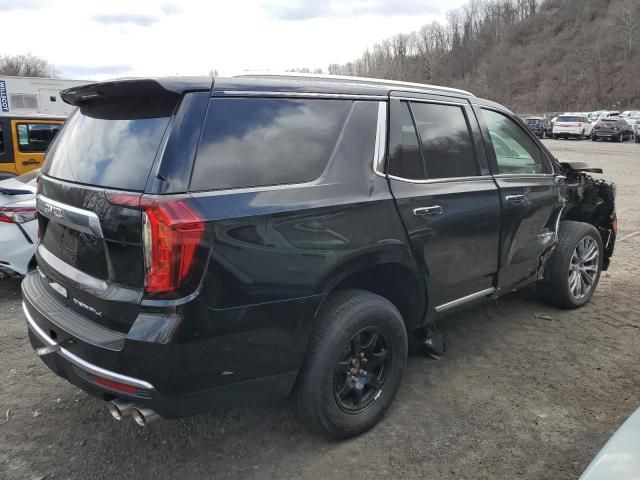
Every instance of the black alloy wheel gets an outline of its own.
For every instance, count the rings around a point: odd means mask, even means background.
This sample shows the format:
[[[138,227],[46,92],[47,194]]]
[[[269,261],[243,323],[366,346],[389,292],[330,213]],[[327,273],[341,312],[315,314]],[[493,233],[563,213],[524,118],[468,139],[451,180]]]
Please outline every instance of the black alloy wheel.
[[[339,408],[348,413],[356,413],[361,412],[370,406],[380,395],[391,367],[392,358],[388,341],[379,329],[369,327],[360,331],[353,336],[345,347],[334,371],[334,395]]]

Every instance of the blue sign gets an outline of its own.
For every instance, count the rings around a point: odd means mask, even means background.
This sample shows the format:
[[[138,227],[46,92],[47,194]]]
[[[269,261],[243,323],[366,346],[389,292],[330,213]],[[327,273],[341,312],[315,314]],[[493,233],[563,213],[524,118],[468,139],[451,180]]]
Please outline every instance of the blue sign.
[[[6,87],[5,81],[1,80],[0,81],[0,103],[1,109],[4,113],[9,111],[9,106]]]

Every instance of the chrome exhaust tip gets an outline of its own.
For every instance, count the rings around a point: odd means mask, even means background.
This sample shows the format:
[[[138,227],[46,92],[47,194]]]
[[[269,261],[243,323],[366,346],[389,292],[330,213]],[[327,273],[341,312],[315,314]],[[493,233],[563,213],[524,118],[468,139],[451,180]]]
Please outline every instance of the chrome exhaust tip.
[[[134,420],[139,426],[144,427],[148,426],[151,423],[159,419],[160,417],[157,413],[152,410],[148,408],[142,407],[134,407],[132,410],[132,415]]]
[[[134,403],[128,400],[124,399],[118,399],[108,402],[107,406],[109,411],[113,418],[119,421],[122,420],[126,416],[132,413],[133,408],[136,407]]]

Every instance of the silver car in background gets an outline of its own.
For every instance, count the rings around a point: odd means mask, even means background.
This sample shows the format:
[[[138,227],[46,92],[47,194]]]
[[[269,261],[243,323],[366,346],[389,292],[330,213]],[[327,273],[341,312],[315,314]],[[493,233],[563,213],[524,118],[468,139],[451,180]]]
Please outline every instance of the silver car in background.
[[[0,181],[0,274],[10,276],[24,276],[34,264],[33,260],[38,238],[38,223],[36,217],[36,188],[39,169],[23,175]]]

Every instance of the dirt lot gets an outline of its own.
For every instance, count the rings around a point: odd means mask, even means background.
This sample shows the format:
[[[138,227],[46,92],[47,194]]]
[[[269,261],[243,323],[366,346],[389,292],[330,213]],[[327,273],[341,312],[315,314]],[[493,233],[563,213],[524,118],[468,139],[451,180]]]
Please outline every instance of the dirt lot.
[[[560,311],[538,303],[532,289],[452,316],[443,326],[449,341],[449,352],[438,362],[415,353],[411,356],[403,386],[389,414],[377,428],[357,439],[335,444],[311,435],[299,424],[284,402],[181,420],[160,422],[142,431],[130,421],[116,422],[109,416],[104,405],[52,374],[33,353],[28,343],[17,281],[0,280],[0,479],[115,478],[196,479],[205,478],[286,478],[555,479],[577,478],[603,443],[640,403],[640,286],[637,273],[640,265],[640,217],[640,145],[547,140],[547,144],[561,159],[584,160],[601,167],[618,183],[619,241],[611,269],[605,274],[591,303],[579,311]]]

